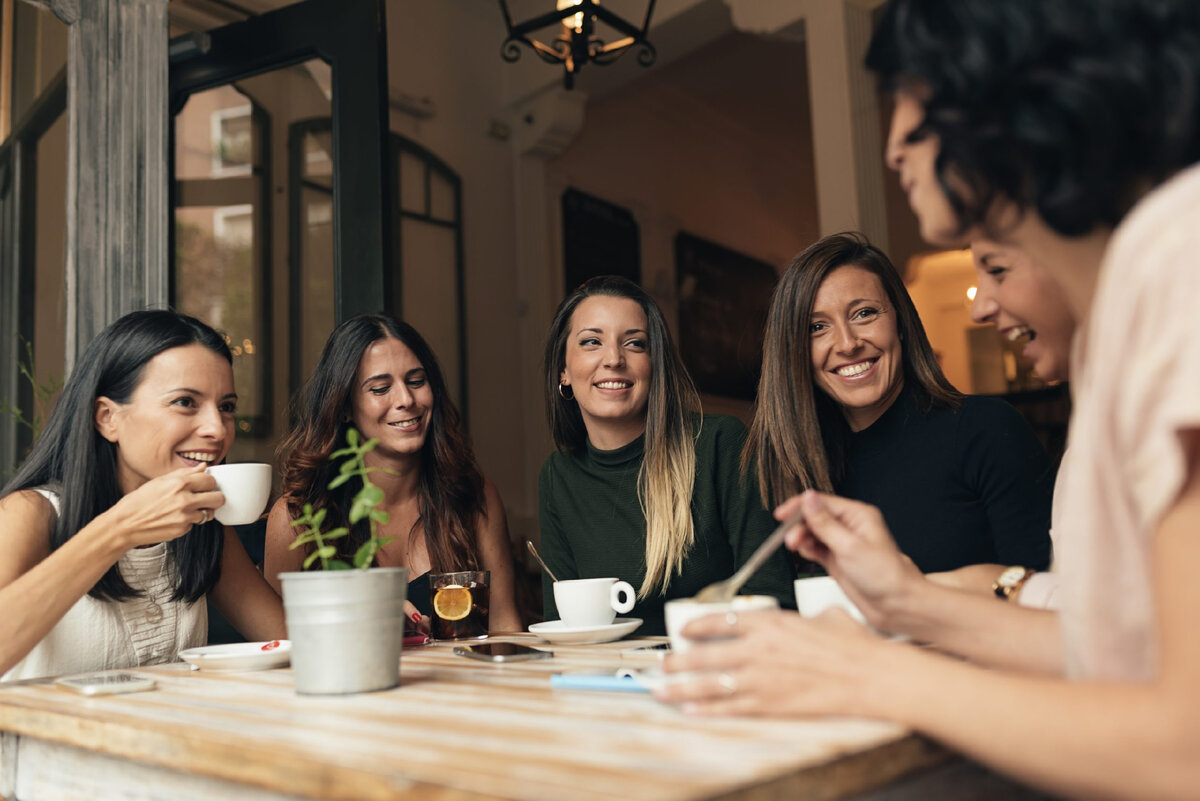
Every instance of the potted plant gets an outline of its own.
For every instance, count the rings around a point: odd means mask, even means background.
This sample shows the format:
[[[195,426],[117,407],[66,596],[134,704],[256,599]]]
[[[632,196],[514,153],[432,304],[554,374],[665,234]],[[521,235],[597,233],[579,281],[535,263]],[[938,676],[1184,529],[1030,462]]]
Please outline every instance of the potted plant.
[[[304,504],[302,515],[291,523],[299,530],[291,548],[313,547],[303,564],[305,571],[280,573],[296,691],[302,694],[343,694],[385,689],[398,685],[407,583],[407,568],[371,567],[379,550],[391,539],[379,537],[379,526],[388,522],[388,514],[381,508],[384,492],[369,479],[375,468],[368,468],[364,456],[377,446],[377,438],[360,443],[358,430],[349,428],[346,447],[330,454],[330,460],[345,457],[328,488],[335,489],[357,478],[362,486],[353,497],[348,516],[350,526],[366,519],[371,535],[355,552],[351,565],[340,559],[334,541],[350,533],[346,526],[323,531],[326,509],[313,510],[311,504]],[[308,570],[319,562],[321,570]]]

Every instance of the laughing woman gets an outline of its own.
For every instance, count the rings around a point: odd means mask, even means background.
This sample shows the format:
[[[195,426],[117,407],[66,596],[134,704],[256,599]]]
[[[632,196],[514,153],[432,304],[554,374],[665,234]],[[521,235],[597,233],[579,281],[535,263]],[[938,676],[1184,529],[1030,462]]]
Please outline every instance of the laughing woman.
[[[285,636],[280,600],[255,569],[235,533],[212,519],[225,499],[204,467],[223,460],[233,442],[236,404],[231,354],[222,337],[202,322],[170,311],[141,311],[124,316],[100,333],[84,351],[32,452],[0,496],[0,675],[9,680],[169,662],[183,649],[204,644],[207,634],[206,594],[243,635],[253,640]]]
[[[405,609],[415,628],[428,632],[431,610],[429,572],[491,571],[489,627],[496,632],[522,629],[514,598],[514,575],[505,512],[497,489],[480,471],[432,349],[414,328],[383,314],[364,314],[346,320],[330,334],[318,365],[294,407],[297,424],[279,450],[283,492],[269,516],[263,573],[277,589],[280,572],[300,570],[306,554],[289,547],[296,536],[291,524],[306,503],[327,511],[328,527],[347,525],[350,500],[362,484],[352,482],[335,491],[326,489],[338,472],[338,463],[329,461],[329,454],[343,446],[347,429],[354,425],[366,439],[379,438],[378,446],[365,457],[368,467],[378,469],[371,479],[385,491],[382,507],[390,517],[379,533],[392,539],[377,555],[378,566],[407,566],[410,578]],[[349,559],[369,534],[366,520],[352,526],[349,536],[338,540],[344,558]]]
[[[1054,470],[1032,430],[1013,407],[997,399],[961,395],[944,377],[907,290],[887,256],[855,232],[824,237],[800,253],[787,268],[774,293],[766,327],[763,371],[745,464],[754,464],[768,500],[775,504],[807,488],[830,491],[879,506],[900,548],[923,572],[948,571],[978,563],[1017,565],[1043,571],[1050,562],[1049,517]]]
[[[639,286],[619,277],[600,277],[587,281],[561,303],[550,329],[545,356],[545,388],[550,423],[557,450],[546,459],[538,482],[543,558],[560,579],[617,577],[638,588],[633,616],[643,619],[642,634],[665,634],[664,602],[693,595],[707,584],[729,577],[775,527],[752,482],[744,480],[737,461],[746,435],[741,422],[729,417],[699,414],[700,400],[673,344],[659,307]],[[749,581],[745,592],[773,595],[792,608],[791,565],[780,552]],[[557,618],[551,581],[543,578],[546,619]]]

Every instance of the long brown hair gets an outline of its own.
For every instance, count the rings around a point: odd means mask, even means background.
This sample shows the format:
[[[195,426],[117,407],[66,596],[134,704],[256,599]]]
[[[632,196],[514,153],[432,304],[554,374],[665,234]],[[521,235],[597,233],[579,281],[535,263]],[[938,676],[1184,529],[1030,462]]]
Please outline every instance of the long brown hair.
[[[810,328],[816,293],[829,274],[839,267],[855,265],[877,276],[895,312],[900,339],[905,389],[915,395],[918,407],[924,414],[935,407],[958,408],[963,397],[943,375],[913,302],[895,268],[886,255],[858,232],[846,232],[823,237],[798,254],[787,267],[773,294],[764,336],[764,356],[754,419],[742,458],[743,471],[755,466],[764,502],[768,507],[808,487],[832,492],[834,480],[840,478],[850,430],[836,402],[817,389],[813,370]]]
[[[318,366],[291,408],[295,425],[278,450],[283,496],[294,519],[305,503],[326,511],[328,527],[346,525],[351,500],[362,484],[354,480],[331,492],[327,486],[338,473],[338,465],[330,462],[329,454],[344,445],[351,412],[351,392],[362,356],[373,342],[392,337],[409,348],[423,367],[434,398],[428,431],[420,453],[418,520],[408,535],[414,537],[421,526],[433,572],[480,569],[481,561],[475,530],[478,518],[486,513],[483,478],[468,440],[461,429],[460,416],[448,393],[440,367],[430,347],[413,327],[384,314],[363,314],[346,320],[333,331],[325,345]],[[348,536],[338,540],[340,556],[349,558],[369,534],[366,521],[359,521]]]
[[[690,511],[695,477],[695,440],[700,418],[700,399],[693,382],[675,348],[662,312],[652,298],[639,285],[617,276],[601,276],[586,281],[561,302],[548,333],[544,360],[546,405],[552,436],[559,451],[576,455],[586,449],[587,433],[579,406],[573,398],[565,398],[559,390],[560,375],[565,366],[566,351],[573,313],[584,299],[595,296],[625,298],[637,302],[645,313],[651,370],[646,416],[644,459],[638,475],[638,496],[646,521],[646,575],[638,593],[642,598],[654,591],[665,593],[672,577],[681,572],[684,559],[694,542],[694,522]]]

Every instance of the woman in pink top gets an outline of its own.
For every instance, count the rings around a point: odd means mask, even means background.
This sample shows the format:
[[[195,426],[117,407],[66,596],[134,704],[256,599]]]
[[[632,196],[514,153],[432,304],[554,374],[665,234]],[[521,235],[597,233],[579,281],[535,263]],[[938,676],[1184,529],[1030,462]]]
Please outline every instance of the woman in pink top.
[[[1200,349],[1194,306],[1200,294],[1200,165],[1200,5],[1189,0],[1008,0],[897,0],[884,13],[867,62],[896,94],[887,156],[929,241],[950,245],[981,233],[1022,250],[1051,273],[1078,327],[1069,359],[1075,402],[1070,437],[1070,468],[1059,491],[1056,567],[1062,579],[1059,615],[994,601],[987,626],[963,627],[956,651],[997,667],[986,668],[873,636],[838,611],[810,620],[776,613],[702,619],[685,630],[691,638],[728,637],[668,660],[667,670],[709,670],[709,676],[662,690],[660,698],[684,702],[689,712],[791,715],[856,714],[897,720],[1001,771],[1059,795],[1115,798],[1200,798],[1200,694],[1193,689],[1200,667],[1194,621],[1200,613],[1200,588],[1191,575],[1200,557]],[[947,602],[898,555],[876,509],[842,499],[810,492],[781,505],[777,517],[802,509],[807,521],[790,539],[799,553],[822,562],[874,624],[886,617],[914,635]]]

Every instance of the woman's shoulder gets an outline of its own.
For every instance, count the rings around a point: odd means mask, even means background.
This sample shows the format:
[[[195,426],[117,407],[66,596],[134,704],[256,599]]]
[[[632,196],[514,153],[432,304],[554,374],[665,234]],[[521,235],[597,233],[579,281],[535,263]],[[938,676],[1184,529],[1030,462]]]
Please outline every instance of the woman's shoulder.
[[[1008,401],[996,396],[967,395],[963,397],[960,414],[964,421],[982,427],[1002,426],[1007,427],[1024,427],[1028,425],[1019,411]]]
[[[747,429],[744,423],[739,419],[730,415],[706,413],[699,416],[699,425],[698,440],[706,439],[720,441],[740,440],[744,441],[747,435]]]

